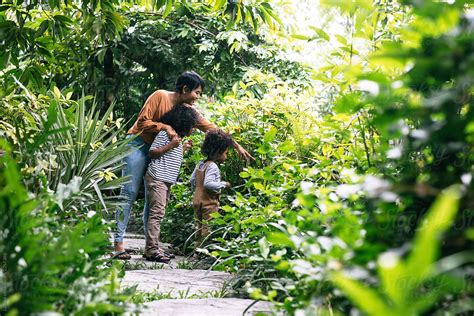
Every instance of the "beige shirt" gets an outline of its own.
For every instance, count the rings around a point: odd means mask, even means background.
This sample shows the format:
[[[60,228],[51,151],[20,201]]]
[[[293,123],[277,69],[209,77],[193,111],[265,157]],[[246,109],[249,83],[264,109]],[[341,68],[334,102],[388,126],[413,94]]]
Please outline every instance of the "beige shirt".
[[[157,90],[150,96],[149,96],[141,110],[136,121],[132,127],[128,130],[127,134],[139,134],[142,139],[148,144],[152,144],[158,132],[162,130],[164,125],[158,121],[166,113],[172,109],[173,105],[171,101],[169,92],[165,90]],[[198,112],[198,122],[195,127],[204,132],[209,131],[207,130],[218,128],[207,120]]]

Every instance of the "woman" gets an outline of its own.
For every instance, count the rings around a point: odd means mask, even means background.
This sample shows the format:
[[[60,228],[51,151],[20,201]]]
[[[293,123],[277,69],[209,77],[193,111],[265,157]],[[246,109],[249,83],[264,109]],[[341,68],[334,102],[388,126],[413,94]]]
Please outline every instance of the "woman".
[[[125,158],[125,166],[123,170],[123,176],[130,176],[130,181],[123,186],[121,190],[121,194],[125,199],[125,203],[123,207],[116,212],[117,228],[114,238],[114,258],[126,260],[132,258],[125,250],[123,240],[128,223],[131,209],[134,201],[135,201],[150,160],[148,153],[151,145],[157,133],[163,130],[172,138],[176,136],[176,132],[168,125],[159,122],[160,118],[171,109],[175,105],[184,103],[192,106],[196,100],[200,97],[204,87],[204,81],[196,72],[188,71],[180,75],[176,82],[175,91],[159,90],[155,91],[146,101],[140,112],[136,121],[127,134],[131,137],[134,135],[139,135],[129,145],[138,149]],[[198,122],[196,127],[204,132],[218,127],[208,121],[198,112]],[[234,140],[233,145],[240,156],[248,160],[254,158]],[[143,217],[145,230],[146,232],[149,208],[146,198]]]

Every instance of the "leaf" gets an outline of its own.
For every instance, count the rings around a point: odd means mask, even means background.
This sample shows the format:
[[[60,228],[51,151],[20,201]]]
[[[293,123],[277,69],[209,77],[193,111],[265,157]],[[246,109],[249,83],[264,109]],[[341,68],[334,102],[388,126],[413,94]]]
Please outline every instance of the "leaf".
[[[243,171],[239,173],[240,177],[242,178],[246,178],[250,177],[250,175],[247,171]]]
[[[299,34],[291,34],[290,36],[293,38],[301,40],[304,40],[309,41],[311,38],[305,35]]]
[[[271,232],[267,234],[267,240],[271,243],[275,245],[284,246],[288,247],[295,248],[295,246],[293,242],[285,233],[281,232]]]
[[[261,253],[264,258],[267,258],[270,251],[270,248],[268,243],[266,239],[265,238],[261,238],[258,242],[260,250]]]
[[[347,45],[347,39],[341,35],[337,34],[335,36],[338,41],[339,42],[345,46]]]
[[[414,275],[420,278],[424,278],[430,270],[430,268],[436,259],[439,248],[439,241],[442,234],[450,227],[459,208],[459,203],[460,195],[459,188],[455,187],[450,187],[437,198],[431,207],[428,214],[418,230],[415,239],[413,248],[410,255],[407,260],[406,268]]]
[[[166,2],[166,6],[164,11],[163,14],[163,18],[166,18],[170,13],[173,7],[173,2],[175,1],[171,0],[167,0]]]
[[[53,88],[53,92],[54,96],[58,99],[61,99],[61,95],[62,97],[60,90],[56,87],[58,86],[54,86]]]
[[[354,280],[350,279],[340,272],[335,272],[330,278],[334,284],[346,294],[361,310],[370,315],[374,315],[399,316],[391,307],[387,306],[382,297],[375,291]]]
[[[264,141],[267,143],[271,143],[274,139],[276,135],[277,131],[277,130],[273,125],[269,130],[264,136]]]
[[[262,183],[258,182],[254,182],[253,184],[256,189],[260,191],[264,191],[265,189],[265,188]]]
[[[315,31],[319,38],[323,39],[324,40],[329,41],[330,39],[329,35],[323,30],[319,28],[312,26],[310,26],[308,27]]]
[[[278,146],[278,150],[283,153],[287,153],[295,151],[296,147],[295,145],[292,141],[288,140],[282,143]]]
[[[217,11],[221,9],[227,2],[226,0],[217,0],[215,1],[214,2],[213,11]]]

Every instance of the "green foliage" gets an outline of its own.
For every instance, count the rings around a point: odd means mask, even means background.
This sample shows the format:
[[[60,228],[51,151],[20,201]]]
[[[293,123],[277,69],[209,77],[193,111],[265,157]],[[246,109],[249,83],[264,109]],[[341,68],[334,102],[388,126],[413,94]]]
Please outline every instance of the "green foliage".
[[[469,308],[470,286],[464,287],[468,277],[464,264],[473,260],[467,250],[472,243],[470,220],[472,213],[472,155],[471,151],[472,99],[472,31],[467,20],[459,19],[461,10],[457,5],[441,4],[435,11],[425,10],[418,4],[415,10],[392,3],[394,12],[388,12],[367,2],[363,5],[346,6],[338,2],[349,19],[350,38],[338,37],[341,46],[337,57],[342,64],[326,77],[328,84],[336,85],[341,94],[317,111],[310,91],[296,90],[273,76],[249,70],[216,109],[208,109],[221,126],[235,133],[235,138],[256,156],[256,164],[245,168],[239,160],[232,157],[222,166],[223,178],[234,184],[234,192],[224,192],[222,211],[213,220],[215,231],[205,250],[217,259],[216,268],[234,271],[238,274],[234,287],[246,290],[252,298],[277,301],[289,311],[305,310],[320,313],[349,313],[353,306],[334,286],[341,288],[357,304],[364,300],[360,309],[367,312],[371,307],[383,314],[409,314],[430,313],[447,308],[463,312]],[[456,215],[455,203],[448,203],[449,197],[439,197],[447,206],[434,205],[427,221],[433,223],[433,215],[439,219],[427,228],[419,222],[440,192],[454,184],[461,184],[466,192]],[[375,270],[375,262],[389,254],[403,255],[410,250],[410,255],[391,268]],[[354,50],[354,38],[361,36],[373,43],[374,54]],[[374,10],[380,19],[375,19],[365,35],[360,30]],[[438,257],[434,237],[444,232],[439,256],[443,259],[432,265]],[[365,289],[380,283],[380,292]],[[395,16],[395,24],[386,23],[389,16]],[[339,276],[335,283],[330,282],[332,274]],[[342,269],[351,279],[340,277]],[[395,43],[385,42],[381,39],[393,39]],[[244,169],[237,178],[235,171]],[[438,23],[440,27],[436,29],[429,27]]]
[[[468,313],[472,294],[468,265],[472,263],[473,149],[473,44],[472,18],[464,17],[468,2],[410,1],[360,1],[322,1],[329,15],[343,21],[343,28],[311,27],[306,35],[290,28],[275,32],[279,19],[269,1],[154,1],[135,5],[125,2],[50,3],[32,2],[29,7],[21,2],[1,6],[0,19],[1,135],[13,143],[15,159],[19,162],[29,194],[34,194],[36,202],[3,192],[4,203],[21,209],[3,221],[35,212],[42,215],[25,221],[25,225],[35,225],[39,235],[18,233],[4,243],[12,254],[21,242],[20,255],[8,257],[8,290],[14,286],[13,277],[23,277],[22,269],[37,269],[59,289],[41,306],[31,305],[32,310],[77,311],[84,306],[61,293],[68,281],[40,269],[44,266],[60,272],[65,262],[74,267],[87,267],[84,273],[62,272],[72,283],[88,274],[94,280],[105,279],[109,270],[92,271],[89,264],[98,262],[104,246],[96,210],[117,201],[115,196],[104,196],[103,191],[115,188],[125,179],[115,178],[127,141],[115,141],[121,133],[113,116],[134,116],[148,94],[157,88],[173,89],[173,80],[182,70],[193,69],[206,76],[210,98],[197,104],[204,115],[227,131],[256,158],[256,162],[247,166],[233,154],[221,167],[223,179],[232,183],[232,189],[223,191],[220,212],[213,215],[213,232],[200,252],[215,258],[214,268],[236,272],[234,286],[243,296],[276,302],[290,313],[329,314],[358,313],[397,315]],[[196,145],[183,167],[181,177],[184,183],[174,186],[163,227],[163,239],[186,247],[192,245],[194,222],[190,204],[192,193],[185,183],[201,156]],[[285,59],[282,46],[267,41],[275,35],[290,46],[296,41],[319,45],[327,65],[310,68]],[[24,292],[9,290],[0,306],[19,307],[33,290],[30,286]],[[42,259],[36,254],[73,243],[66,259]],[[78,256],[76,241],[91,233],[93,247],[83,246],[91,261]],[[82,93],[99,95],[97,106],[71,98]],[[106,300],[103,311],[120,306],[112,291]],[[134,301],[167,298],[164,294],[136,295]],[[48,246],[29,250],[28,237]],[[119,101],[116,109],[108,108],[113,98]],[[200,144],[203,135],[194,135],[194,144]],[[37,292],[42,295],[50,289],[44,287]],[[96,308],[93,302],[84,311]],[[309,73],[315,82],[309,84]]]
[[[385,253],[380,256],[378,274],[382,282],[380,290],[376,291],[364,286],[339,272],[332,276],[333,282],[349,296],[360,309],[369,315],[416,315],[426,311],[446,293],[457,293],[472,289],[472,285],[466,285],[463,279],[454,276],[442,275],[435,265],[435,261],[439,250],[439,241],[442,235],[452,224],[459,206],[459,190],[452,188],[439,196],[422,222],[415,238],[411,253],[405,260],[401,261],[397,253]],[[465,260],[452,260],[455,258],[446,258],[451,261],[450,268],[454,269],[463,264]],[[463,257],[469,260],[467,252]]]
[[[77,4],[55,2],[47,5],[37,1],[27,5],[22,2],[3,5],[0,12],[0,75],[2,82],[0,96],[8,95],[13,92],[16,77],[25,87],[44,93],[55,85],[76,94],[98,95],[98,107],[104,111],[113,99],[117,100],[119,113],[128,119],[137,112],[148,94],[156,88],[174,89],[174,81],[178,74],[187,69],[192,69],[204,74],[214,89],[227,89],[243,72],[245,67],[264,67],[293,73],[295,80],[301,72],[301,67],[297,64],[278,59],[278,48],[265,42],[264,37],[257,34],[252,27],[279,20],[272,6],[268,1],[253,1],[251,5],[243,2],[194,2],[174,1],[130,2],[103,1],[99,2],[83,1]],[[197,58],[204,52],[204,58]]]
[[[49,311],[59,311],[65,313],[89,313],[106,314],[123,312],[126,306],[122,302],[127,298],[127,294],[119,292],[116,267],[104,268],[103,255],[108,243],[108,236],[99,215],[95,215],[75,226],[60,225],[50,213],[50,209],[55,203],[46,199],[30,199],[20,180],[20,175],[7,145],[2,141],[1,148],[3,152],[0,163],[0,206],[3,211],[1,219],[1,229],[0,250],[3,256],[1,281],[2,285],[2,297],[9,298],[4,310],[13,313],[18,312],[23,315]]]
[[[5,120],[0,121],[3,126],[0,130],[5,136],[10,136],[11,141],[16,144],[15,149],[25,177],[24,181],[31,192],[39,193],[46,188],[55,193],[55,199],[61,209],[76,209],[77,213],[85,212],[98,201],[103,209],[107,210],[117,205],[117,197],[102,195],[104,191],[118,188],[126,179],[115,175],[121,167],[121,160],[132,150],[126,146],[129,140],[117,139],[124,132],[120,120],[113,121],[113,104],[102,114],[96,110],[94,102],[90,110],[85,111],[88,98],[84,97],[77,101],[69,100],[56,89],[46,95],[35,96],[26,90],[26,96],[12,95],[5,98],[1,102],[6,105]],[[34,104],[37,109],[26,114],[27,104]],[[17,110],[16,115],[9,110]],[[26,109],[23,113],[17,109]]]

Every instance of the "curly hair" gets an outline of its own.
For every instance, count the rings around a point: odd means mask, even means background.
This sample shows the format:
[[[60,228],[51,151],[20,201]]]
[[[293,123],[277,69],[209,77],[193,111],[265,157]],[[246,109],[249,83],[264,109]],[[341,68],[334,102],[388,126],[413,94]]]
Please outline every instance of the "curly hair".
[[[215,160],[221,154],[226,150],[232,146],[233,142],[231,136],[221,130],[217,129],[214,129],[207,132],[203,143],[201,149],[202,154],[206,156],[208,160]]]
[[[182,104],[178,104],[173,107],[170,111],[166,113],[161,117],[160,122],[168,125],[172,127],[181,138],[188,135],[197,123],[198,119],[198,115],[195,109],[189,106]]]

